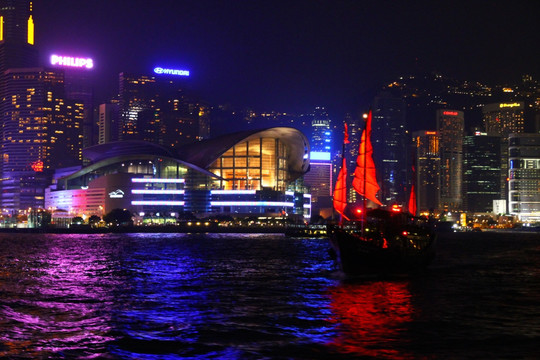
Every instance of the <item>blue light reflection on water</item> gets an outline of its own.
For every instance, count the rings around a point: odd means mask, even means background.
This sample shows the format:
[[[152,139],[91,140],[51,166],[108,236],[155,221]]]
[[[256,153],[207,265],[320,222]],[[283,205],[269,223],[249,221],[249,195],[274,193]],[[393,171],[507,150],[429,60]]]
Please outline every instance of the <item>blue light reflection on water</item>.
[[[1,277],[2,285],[0,355],[31,357],[64,356],[70,357],[93,356],[120,358],[160,358],[164,356],[223,357],[258,356],[275,348],[295,343],[325,343],[331,334],[332,324],[326,321],[329,300],[322,289],[335,281],[327,276],[332,264],[326,253],[328,244],[322,239],[300,240],[271,235],[124,234],[120,235],[20,235],[0,240],[10,251],[0,253],[4,269]]]
[[[328,253],[329,245],[327,239],[292,239],[279,235],[157,234],[85,235],[0,234],[0,357],[26,359],[51,358],[168,359],[188,358],[269,359],[356,359],[517,358],[534,358],[540,351],[540,240],[538,236],[515,237],[469,234],[441,240],[436,261],[427,273],[417,278],[380,279],[345,279],[338,274]]]

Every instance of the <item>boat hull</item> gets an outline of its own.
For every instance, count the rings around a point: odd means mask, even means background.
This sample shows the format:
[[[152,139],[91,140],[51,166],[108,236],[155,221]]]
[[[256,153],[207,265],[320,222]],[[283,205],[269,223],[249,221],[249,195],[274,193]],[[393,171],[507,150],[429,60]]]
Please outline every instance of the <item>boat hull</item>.
[[[396,235],[389,237],[382,235],[375,237],[367,237],[353,231],[335,227],[329,229],[329,237],[331,245],[336,254],[336,259],[341,269],[344,273],[352,275],[375,274],[384,275],[416,273],[425,270],[435,256],[435,247],[436,235],[429,232],[423,232],[412,235]]]

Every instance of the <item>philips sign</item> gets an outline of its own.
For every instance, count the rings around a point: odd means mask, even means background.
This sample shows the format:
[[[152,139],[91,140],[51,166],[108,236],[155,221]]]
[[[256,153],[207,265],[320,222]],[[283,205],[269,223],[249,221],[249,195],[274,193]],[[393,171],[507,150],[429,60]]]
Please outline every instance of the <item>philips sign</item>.
[[[80,68],[85,68],[90,69],[94,67],[93,59],[89,58],[85,58],[73,57],[66,56],[52,55],[50,59],[51,64],[56,66],[60,66]]]
[[[154,72],[157,74],[171,75],[182,76],[189,76],[190,74],[188,70],[170,69],[160,67],[156,67],[155,69],[154,67]]]

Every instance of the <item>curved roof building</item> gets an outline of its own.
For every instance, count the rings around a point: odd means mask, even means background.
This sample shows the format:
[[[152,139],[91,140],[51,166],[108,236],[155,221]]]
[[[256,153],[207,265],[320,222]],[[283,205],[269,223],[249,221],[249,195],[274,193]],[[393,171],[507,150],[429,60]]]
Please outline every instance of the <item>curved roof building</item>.
[[[59,177],[46,193],[46,207],[65,210],[76,216],[104,215],[115,208],[127,209],[137,214],[174,214],[188,211],[203,214],[213,213],[244,214],[286,214],[310,215],[309,195],[303,196],[302,175],[309,170],[309,144],[307,139],[298,129],[277,127],[256,131],[239,132],[173,149],[142,141],[125,141],[108,143],[91,147],[83,150],[83,155],[90,160],[90,164],[66,176]]]

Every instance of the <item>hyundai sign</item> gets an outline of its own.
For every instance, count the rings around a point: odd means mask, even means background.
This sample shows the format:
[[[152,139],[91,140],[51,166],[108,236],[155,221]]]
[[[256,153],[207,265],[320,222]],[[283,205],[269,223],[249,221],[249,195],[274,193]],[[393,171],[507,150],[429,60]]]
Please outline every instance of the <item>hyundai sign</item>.
[[[189,76],[190,74],[189,70],[171,69],[159,67],[154,68],[154,73],[161,75],[168,75],[185,76]]]
[[[80,68],[93,69],[94,65],[93,59],[89,58],[76,57],[56,55],[52,55],[50,59],[51,64],[55,66],[59,66],[76,68]]]

